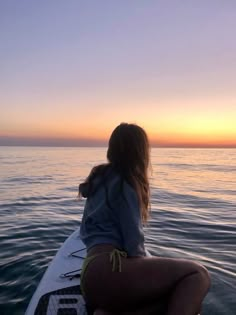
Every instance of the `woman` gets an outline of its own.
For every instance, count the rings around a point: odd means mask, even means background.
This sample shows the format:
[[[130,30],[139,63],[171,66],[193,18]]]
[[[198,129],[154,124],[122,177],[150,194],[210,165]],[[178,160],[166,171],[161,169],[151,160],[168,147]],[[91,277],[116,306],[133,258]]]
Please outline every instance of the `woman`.
[[[134,124],[121,123],[113,132],[110,138],[107,154],[108,163],[94,167],[85,182],[78,187],[80,195],[87,198],[80,231],[81,237],[87,248],[87,257],[84,263],[81,278],[81,283],[85,299],[88,305],[94,310],[96,315],[109,314],[123,314],[128,311],[142,310],[140,314],[148,314],[164,297],[168,295],[167,315],[196,315],[200,310],[202,302],[210,286],[210,279],[207,270],[202,266],[192,261],[175,259],[152,257],[147,257],[145,252],[144,243],[143,223],[147,222],[149,207],[149,186],[148,175],[150,150],[147,135],[142,128]]]

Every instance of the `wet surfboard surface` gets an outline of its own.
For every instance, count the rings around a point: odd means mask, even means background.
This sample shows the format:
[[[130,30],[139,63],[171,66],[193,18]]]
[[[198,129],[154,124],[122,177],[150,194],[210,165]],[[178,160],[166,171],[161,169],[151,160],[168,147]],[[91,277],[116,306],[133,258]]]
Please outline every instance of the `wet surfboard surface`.
[[[80,275],[83,261],[86,256],[86,250],[84,245],[79,236],[79,229],[78,229],[68,237],[56,254],[42,278],[33,296],[32,297],[25,314],[26,315],[86,315],[87,313],[85,302],[82,296],[80,286]]]

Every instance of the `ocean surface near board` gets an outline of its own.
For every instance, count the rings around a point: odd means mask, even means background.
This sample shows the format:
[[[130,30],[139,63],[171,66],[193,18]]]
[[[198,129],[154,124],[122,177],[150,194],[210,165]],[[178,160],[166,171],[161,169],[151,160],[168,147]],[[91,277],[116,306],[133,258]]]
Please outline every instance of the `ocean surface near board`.
[[[236,309],[236,187],[236,149],[155,149],[151,151],[152,162],[151,185],[151,218],[145,230],[147,248],[153,255],[197,260],[202,263],[209,269],[212,279],[212,287],[204,302],[202,315],[236,315]],[[0,315],[24,314],[30,299],[48,265],[65,239],[80,225],[84,201],[76,200],[78,185],[86,176],[92,166],[105,161],[106,148],[60,148],[38,147],[0,147],[0,285]]]

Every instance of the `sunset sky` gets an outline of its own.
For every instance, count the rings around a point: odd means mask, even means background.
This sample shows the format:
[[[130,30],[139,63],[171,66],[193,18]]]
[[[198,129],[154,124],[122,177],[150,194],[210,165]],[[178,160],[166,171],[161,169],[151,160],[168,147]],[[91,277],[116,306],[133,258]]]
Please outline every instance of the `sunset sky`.
[[[108,137],[115,126],[121,122],[130,122],[138,124],[145,128],[153,145],[164,146],[236,147],[236,1],[196,0],[117,0],[42,0],[38,1],[26,0],[0,1],[0,145],[106,145]]]

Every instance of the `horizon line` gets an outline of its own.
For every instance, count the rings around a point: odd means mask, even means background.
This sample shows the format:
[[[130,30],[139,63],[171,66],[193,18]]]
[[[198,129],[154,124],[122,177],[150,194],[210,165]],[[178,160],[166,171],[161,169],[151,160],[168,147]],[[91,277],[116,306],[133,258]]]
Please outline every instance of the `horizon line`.
[[[6,146],[11,147],[15,146],[34,147],[108,147],[108,141],[104,139],[80,138],[62,138],[30,137],[20,136],[16,137],[8,136],[0,136],[0,146]],[[206,143],[199,141],[195,142],[180,140],[175,142],[175,141],[154,140],[150,139],[150,146],[160,148],[224,148],[236,148],[236,141],[223,143],[224,142],[218,142]]]
[[[12,144],[1,144],[0,142],[0,147],[33,147],[62,148],[106,148],[109,146],[102,144],[96,144],[98,145],[92,144],[94,145],[88,144],[81,144],[75,145],[68,144],[70,145],[62,144]],[[179,145],[174,144],[170,145],[160,145],[156,144],[152,145],[151,143],[150,147],[153,148],[164,148],[169,149],[167,148],[190,149],[236,149],[236,145],[212,145],[183,145],[179,144]]]

